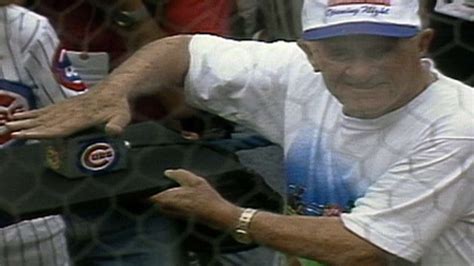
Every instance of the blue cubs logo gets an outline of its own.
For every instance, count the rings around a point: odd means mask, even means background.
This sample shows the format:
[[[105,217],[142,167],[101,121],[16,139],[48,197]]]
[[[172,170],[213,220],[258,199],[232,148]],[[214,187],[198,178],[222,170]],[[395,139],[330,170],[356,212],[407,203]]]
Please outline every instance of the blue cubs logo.
[[[0,80],[0,148],[1,148],[23,143],[23,141],[19,141],[12,139],[11,134],[7,129],[5,125],[7,122],[12,120],[12,116],[16,113],[25,111],[33,109],[36,107],[34,97],[31,88],[23,84],[11,81],[5,80]]]
[[[65,49],[60,49],[57,53],[53,62],[52,70],[58,83],[71,90],[79,92],[84,91],[88,88],[87,87],[81,78],[72,65],[70,60],[67,54]]]
[[[100,171],[106,170],[113,165],[116,160],[116,153],[113,147],[109,143],[103,142],[94,143],[86,147],[82,153],[80,157],[80,162],[82,167],[87,170],[95,172]]]

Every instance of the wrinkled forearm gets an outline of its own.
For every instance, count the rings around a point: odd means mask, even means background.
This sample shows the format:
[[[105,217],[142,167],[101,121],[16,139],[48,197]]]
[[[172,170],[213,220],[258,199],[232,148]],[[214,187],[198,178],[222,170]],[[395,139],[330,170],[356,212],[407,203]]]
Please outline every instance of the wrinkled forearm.
[[[261,244],[286,253],[297,256],[315,260],[326,263],[330,265],[386,265],[386,262],[390,255],[366,241],[360,238],[344,228],[341,220],[336,217],[320,217],[288,216],[278,215],[265,212],[258,212],[251,223],[250,232],[254,240]]]
[[[161,39],[153,42],[140,49],[115,70],[102,82],[96,88],[100,90],[105,90],[110,94],[117,94],[126,95],[131,102],[141,96],[152,95],[159,100],[159,104],[170,111],[184,106],[184,80],[188,69],[190,57],[188,47],[191,37],[182,35]]]

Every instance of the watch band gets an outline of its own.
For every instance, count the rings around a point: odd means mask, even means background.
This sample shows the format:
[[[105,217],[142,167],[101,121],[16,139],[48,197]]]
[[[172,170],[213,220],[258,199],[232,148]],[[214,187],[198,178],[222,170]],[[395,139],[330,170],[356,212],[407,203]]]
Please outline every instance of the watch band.
[[[249,208],[245,208],[247,209],[244,209],[239,218],[238,223],[235,229],[234,228],[233,236],[236,241],[240,243],[247,244],[248,244],[252,243],[252,239],[248,231],[250,226],[250,224],[255,215],[258,211],[259,210]]]

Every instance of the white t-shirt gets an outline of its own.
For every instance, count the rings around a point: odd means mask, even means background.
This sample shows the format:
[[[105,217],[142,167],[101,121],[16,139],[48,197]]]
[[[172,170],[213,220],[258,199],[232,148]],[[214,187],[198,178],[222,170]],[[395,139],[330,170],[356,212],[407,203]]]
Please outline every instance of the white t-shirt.
[[[323,215],[327,210],[342,209],[348,213],[340,215],[346,228],[383,249],[404,259],[424,265],[474,265],[474,195],[473,191],[474,179],[474,89],[432,70],[439,79],[416,98],[404,107],[376,119],[356,119],[342,114],[342,106],[328,91],[320,73],[315,73],[303,53],[295,43],[279,42],[270,44],[247,41],[240,42],[202,35],[193,37],[190,47],[191,61],[186,80],[186,100],[194,106],[220,115],[228,119],[248,126],[284,147],[288,182],[288,198],[289,212],[305,215]]]

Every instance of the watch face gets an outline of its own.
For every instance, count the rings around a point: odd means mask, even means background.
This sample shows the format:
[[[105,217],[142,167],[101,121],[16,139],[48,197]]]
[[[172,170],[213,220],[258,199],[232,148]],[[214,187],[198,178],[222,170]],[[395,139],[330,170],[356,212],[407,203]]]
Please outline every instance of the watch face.
[[[236,229],[234,232],[233,236],[236,241],[243,244],[251,244],[252,242],[252,241],[248,233],[244,230],[240,229]]]
[[[136,22],[136,19],[131,16],[129,12],[125,11],[119,11],[114,14],[114,16],[113,20],[118,26],[123,27],[129,27],[133,26]]]
[[[114,14],[113,20],[118,26],[126,28],[127,27],[131,27],[138,23],[145,20],[150,19],[150,15],[147,10],[145,6],[136,10],[129,11],[125,10],[117,10]]]

